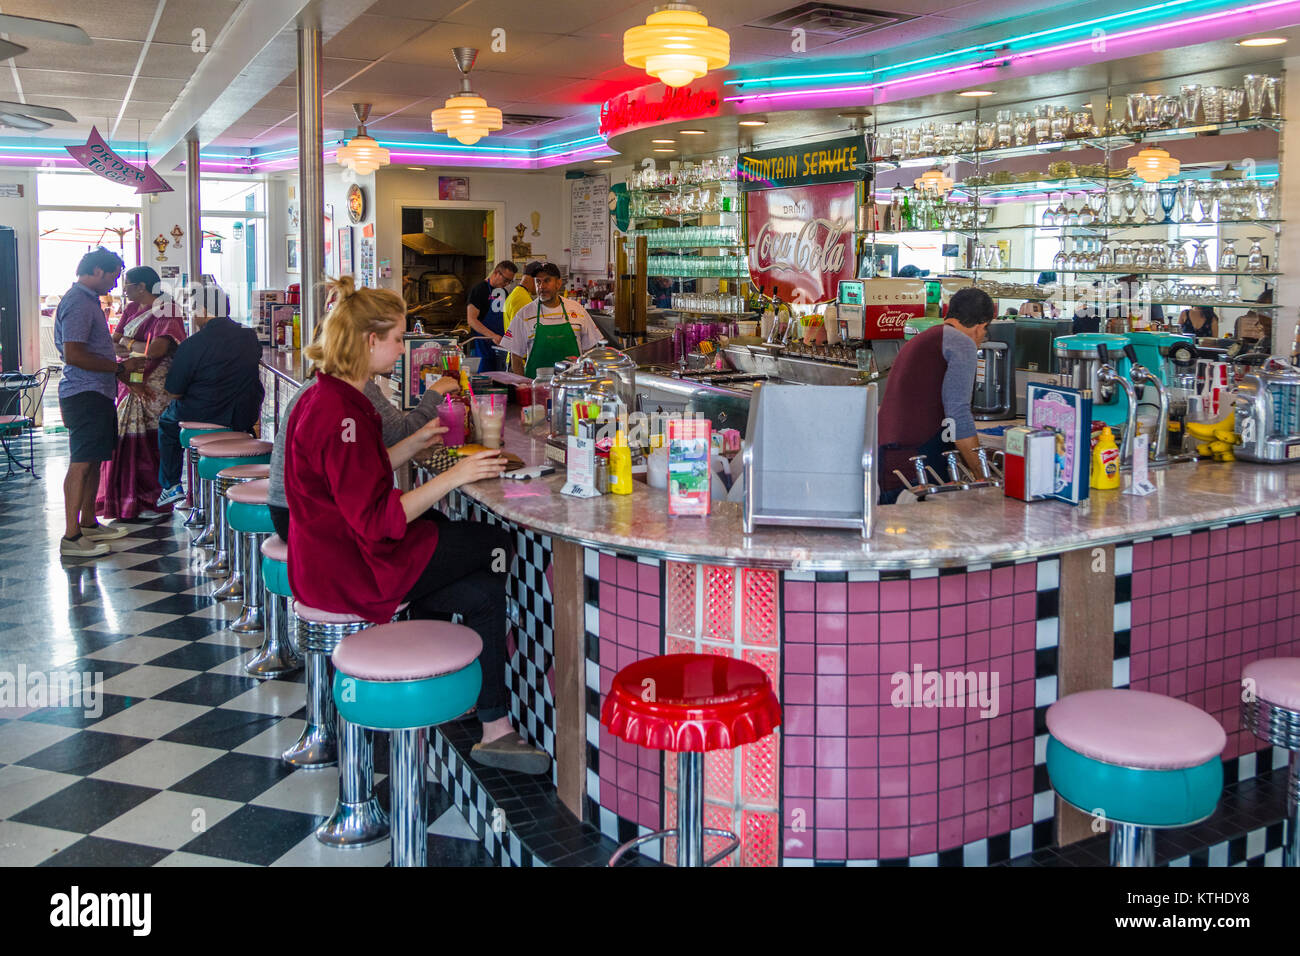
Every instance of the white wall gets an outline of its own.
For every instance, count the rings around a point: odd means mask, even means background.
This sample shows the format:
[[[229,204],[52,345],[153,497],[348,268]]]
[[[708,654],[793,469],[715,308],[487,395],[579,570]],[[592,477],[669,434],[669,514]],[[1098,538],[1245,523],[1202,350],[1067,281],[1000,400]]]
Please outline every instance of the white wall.
[[[171,192],[157,194],[154,198],[142,196],[141,235],[141,254],[142,264],[152,267],[161,275],[164,267],[178,267],[181,273],[176,280],[163,280],[167,284],[178,283],[181,276],[195,281],[197,277],[188,277],[188,249],[193,238],[189,234],[187,219],[185,176],[164,176],[164,180],[173,188]],[[167,238],[169,245],[165,253],[166,262],[157,262],[158,252],[152,243],[160,233]],[[171,232],[176,225],[180,226],[184,234],[179,249]],[[202,199],[202,180],[200,186],[200,199]]]

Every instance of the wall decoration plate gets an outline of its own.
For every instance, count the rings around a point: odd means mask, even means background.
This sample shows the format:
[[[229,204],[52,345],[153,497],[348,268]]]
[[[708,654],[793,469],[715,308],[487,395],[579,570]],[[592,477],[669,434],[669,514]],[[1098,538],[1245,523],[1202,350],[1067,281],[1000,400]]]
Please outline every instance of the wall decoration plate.
[[[359,224],[366,216],[366,200],[364,191],[360,185],[353,183],[347,191],[347,204],[350,223]]]

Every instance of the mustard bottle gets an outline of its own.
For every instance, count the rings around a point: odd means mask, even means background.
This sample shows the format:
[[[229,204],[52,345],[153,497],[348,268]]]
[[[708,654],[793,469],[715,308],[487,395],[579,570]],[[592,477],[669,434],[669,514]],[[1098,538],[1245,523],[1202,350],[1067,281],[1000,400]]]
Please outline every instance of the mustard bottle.
[[[1103,428],[1102,432],[1092,451],[1090,487],[1096,489],[1115,489],[1120,487],[1121,480],[1120,473],[1120,453],[1111,430],[1108,426]]]
[[[616,432],[615,441],[609,452],[609,484],[610,492],[614,494],[631,494],[633,490],[632,484],[631,455],[627,440],[626,433],[621,429]]]

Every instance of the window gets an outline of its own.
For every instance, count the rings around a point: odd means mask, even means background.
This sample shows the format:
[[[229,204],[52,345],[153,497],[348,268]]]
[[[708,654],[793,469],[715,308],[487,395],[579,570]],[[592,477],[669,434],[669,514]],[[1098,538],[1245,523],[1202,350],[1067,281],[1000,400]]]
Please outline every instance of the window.
[[[37,174],[37,199],[39,204],[45,206],[58,205],[62,206],[109,207],[139,211],[142,197],[130,187],[116,184],[88,172],[42,172]]]
[[[246,322],[251,312],[254,291],[262,287],[267,271],[266,186],[262,180],[204,179],[201,184],[203,246],[201,255],[202,273],[213,276],[230,297],[232,318]]]

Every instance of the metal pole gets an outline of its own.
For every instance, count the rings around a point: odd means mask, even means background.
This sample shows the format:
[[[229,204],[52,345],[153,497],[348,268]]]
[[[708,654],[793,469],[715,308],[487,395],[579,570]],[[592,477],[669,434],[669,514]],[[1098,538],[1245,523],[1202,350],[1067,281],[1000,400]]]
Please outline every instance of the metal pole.
[[[192,134],[186,141],[186,212],[189,241],[187,252],[188,281],[192,290],[196,288],[201,276],[201,261],[202,241],[199,143],[196,135]]]
[[[322,43],[319,26],[300,26],[298,30],[298,104],[301,293],[301,343],[304,347],[312,341],[318,324],[323,315],[324,281],[323,161],[323,117],[321,71]]]

